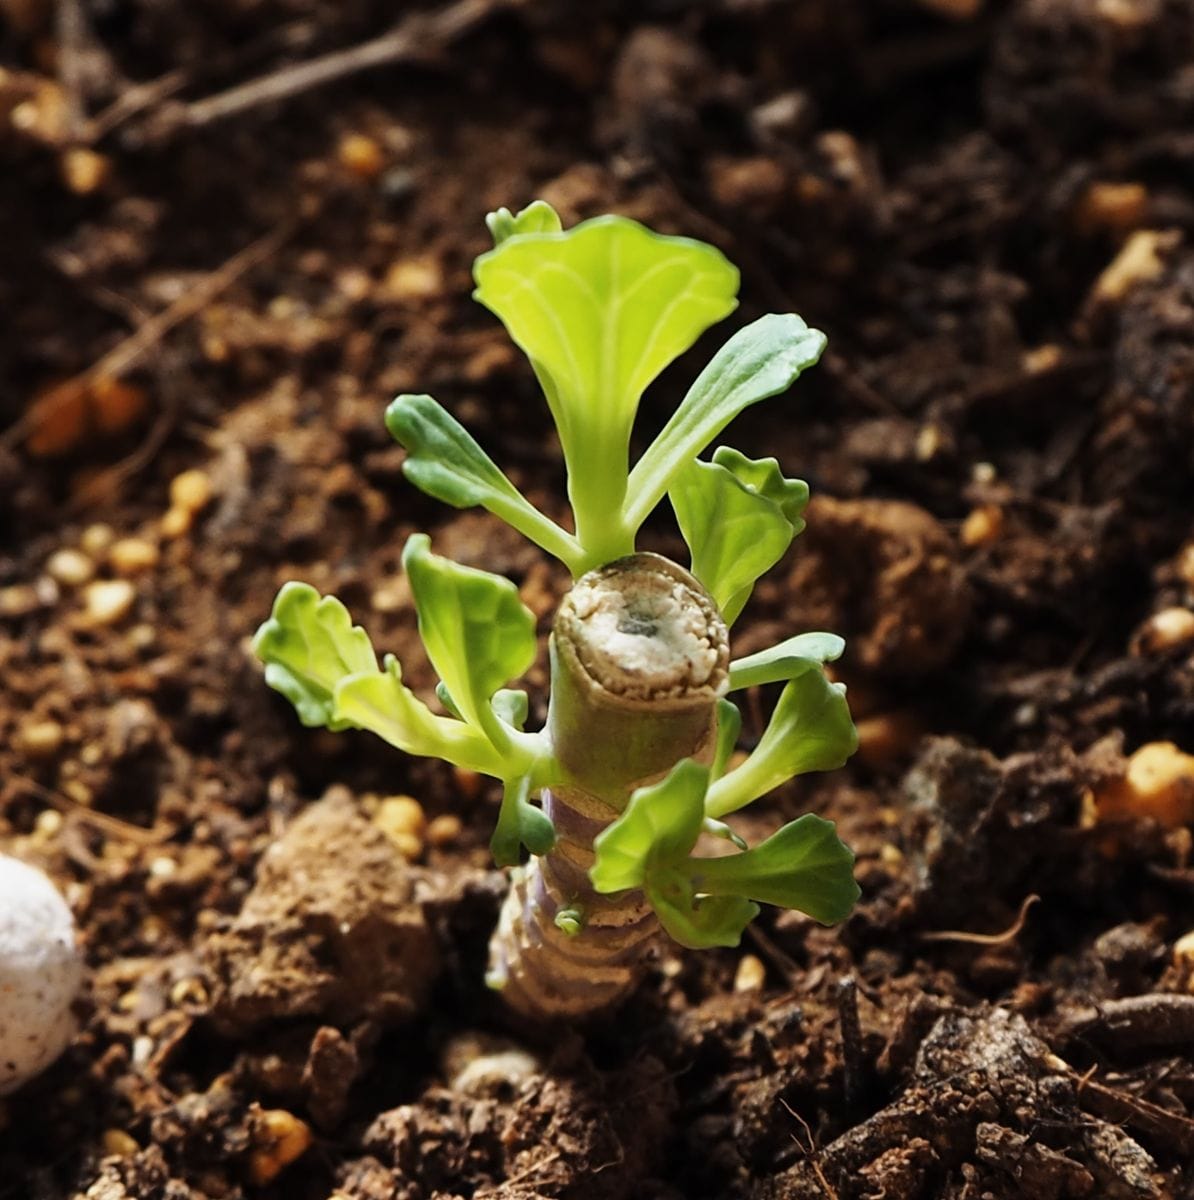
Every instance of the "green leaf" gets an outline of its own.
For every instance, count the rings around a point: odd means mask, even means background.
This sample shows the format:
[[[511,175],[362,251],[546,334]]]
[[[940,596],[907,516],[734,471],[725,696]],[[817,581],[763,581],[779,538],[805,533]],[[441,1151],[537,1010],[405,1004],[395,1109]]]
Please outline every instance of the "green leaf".
[[[820,669],[803,671],[785,686],[764,735],[746,762],[711,785],[706,800],[706,813],[716,819],[737,810],[795,776],[803,773],[834,769],[843,765],[857,747],[857,734],[849,714],[843,685],[830,683]]]
[[[556,422],[567,466],[578,539],[585,553],[585,569],[633,551],[633,532],[620,519],[628,472],[629,437],[641,395],[654,378],[711,324],[727,316],[735,308],[739,273],[715,248],[689,239],[659,236],[634,221],[606,215],[559,233],[520,234],[509,238],[475,262],[476,298],[497,315],[533,364]]]
[[[818,668],[824,663],[838,659],[844,650],[845,642],[839,635],[823,632],[807,632],[788,639],[772,647],[732,662],[730,666],[730,691],[774,682],[790,680],[806,671]]]
[[[629,478],[623,524],[635,531],[668,491],[676,473],[702,452],[735,416],[749,406],[787,390],[799,375],[819,360],[827,341],[824,334],[807,326],[799,316],[768,314],[738,332],[725,344],[693,384],[679,408],[636,465]]]
[[[737,947],[745,928],[759,913],[759,906],[743,896],[696,896],[690,879],[677,871],[653,880],[647,886],[646,893],[664,929],[672,939],[688,949],[704,949],[718,947]]]
[[[520,860],[520,845],[524,845],[532,855],[543,855],[550,851],[555,843],[554,825],[544,812],[530,803],[531,780],[527,775],[506,781],[496,829],[489,846],[498,866],[515,866]]]
[[[742,723],[742,716],[737,707],[729,700],[723,698],[718,700],[716,711],[717,726],[716,741],[710,777],[715,780],[724,774],[728,761],[736,746]]]
[[[771,457],[753,461],[731,447],[723,446],[714,451],[712,462],[726,468],[747,489],[775,503],[793,528],[793,537],[805,529],[803,514],[809,501],[809,487],[803,480],[785,478],[776,459]]]
[[[781,558],[804,522],[796,515],[797,526],[788,513],[802,507],[807,498],[807,486],[800,481],[782,479],[773,460],[754,462],[731,450],[728,457],[719,449],[724,461],[705,462],[694,460],[674,476],[669,496],[692,559],[692,572],[711,593],[729,626],[737,618],[751,593],[756,580]],[[750,480],[762,477],[771,495],[757,490]]]
[[[598,893],[610,893],[643,886],[644,880],[653,868],[682,860],[688,855],[700,834],[704,817],[704,799],[709,777],[708,769],[690,759],[684,759],[658,784],[636,789],[623,813],[594,840],[596,860],[589,877]]]
[[[393,656],[387,656],[384,670],[346,676],[337,684],[334,695],[334,710],[341,728],[348,726],[367,730],[407,753],[439,758],[487,775],[502,777],[511,769],[510,762],[497,751],[486,736],[463,721],[435,714],[402,682],[400,665]]]
[[[461,424],[429,395],[404,394],[397,397],[386,409],[385,422],[390,434],[409,452],[402,469],[407,478],[426,494],[457,508],[476,506],[485,508],[574,570],[580,561],[580,546],[573,537],[528,503]]]
[[[505,682],[526,672],[536,653],[535,616],[521,603],[516,586],[502,577],[457,564],[430,552],[427,534],[411,535],[402,555],[414,598],[420,634],[430,659],[461,716],[472,726],[483,730],[499,749],[509,745],[508,733],[489,705],[492,697]]]
[[[347,725],[334,711],[334,690],[341,678],[360,672],[378,672],[377,658],[367,633],[360,626],[354,626],[344,605],[334,596],[321,597],[315,588],[303,583],[289,582],[278,592],[270,619],[262,625],[253,639],[253,651],[265,665],[265,682],[292,702],[303,724],[310,727],[325,726],[336,731]]]
[[[507,208],[503,207],[486,215],[485,222],[496,246],[513,236],[531,233],[549,233],[562,231],[562,223],[556,211],[544,200],[536,200],[515,215]]]
[[[802,911],[825,925],[845,919],[861,893],[853,875],[854,855],[838,837],[833,823],[811,813],[791,822],[756,847],[740,854],[716,858],[691,860],[694,870],[692,881],[695,890],[717,896],[747,897],[753,900]]]

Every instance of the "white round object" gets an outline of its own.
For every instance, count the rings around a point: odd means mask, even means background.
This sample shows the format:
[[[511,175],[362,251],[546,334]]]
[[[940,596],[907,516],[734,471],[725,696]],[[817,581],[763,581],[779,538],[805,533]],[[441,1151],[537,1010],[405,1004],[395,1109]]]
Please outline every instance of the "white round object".
[[[77,1027],[70,1008],[82,981],[83,965],[76,943],[73,915],[62,897],[45,874],[11,857],[0,855],[0,1096],[15,1090],[49,1066],[69,1044]]]

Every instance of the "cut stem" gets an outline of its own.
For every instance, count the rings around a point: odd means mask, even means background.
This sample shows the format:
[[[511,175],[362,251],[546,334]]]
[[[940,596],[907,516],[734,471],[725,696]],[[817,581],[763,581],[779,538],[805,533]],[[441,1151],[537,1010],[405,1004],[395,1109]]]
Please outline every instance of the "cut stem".
[[[623,811],[634,789],[658,780],[685,756],[709,761],[714,743],[716,703],[728,687],[728,640],[725,625],[712,599],[689,573],[666,559],[645,552],[620,559],[580,578],[559,609],[551,642],[551,702],[547,732],[567,782],[544,794],[544,807],[557,830],[554,849],[517,871],[491,945],[490,981],[519,1013],[538,1019],[582,1018],[609,1008],[624,999],[640,979],[658,929],[656,917],[639,889],[600,896],[589,881],[594,839]]]

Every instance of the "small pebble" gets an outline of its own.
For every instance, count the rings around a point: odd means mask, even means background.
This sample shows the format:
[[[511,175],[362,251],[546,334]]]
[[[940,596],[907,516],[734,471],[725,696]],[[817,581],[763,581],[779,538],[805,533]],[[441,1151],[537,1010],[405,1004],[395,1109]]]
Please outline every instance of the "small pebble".
[[[41,600],[36,589],[26,583],[0,588],[0,617],[20,617],[27,616],[41,607]]]
[[[122,538],[113,544],[109,552],[109,560],[116,573],[122,576],[134,576],[150,569],[157,565],[160,555],[158,548],[153,542],[137,537]]]
[[[313,1138],[310,1127],[303,1121],[286,1110],[266,1110],[260,1114],[258,1128],[255,1132],[257,1147],[249,1157],[249,1174],[255,1184],[264,1185],[273,1181],[284,1168],[303,1155],[312,1144]]]
[[[198,469],[190,469],[179,474],[171,482],[169,491],[171,508],[182,509],[193,514],[202,510],[210,501],[212,494],[212,484],[206,473]]]
[[[763,989],[766,977],[766,968],[762,961],[755,955],[747,954],[739,962],[735,974],[733,987],[735,992],[740,993],[756,992]]]
[[[1158,654],[1182,646],[1194,643],[1194,611],[1180,607],[1169,607],[1150,616],[1137,631],[1132,640],[1132,651],[1138,655]]]
[[[1107,783],[1093,798],[1095,819],[1101,822],[1137,817],[1153,819],[1166,828],[1178,828],[1194,821],[1194,756],[1185,753],[1173,742],[1156,742],[1143,745],[1130,757],[1124,778]]]
[[[48,720],[31,722],[20,727],[14,740],[16,748],[26,757],[32,759],[45,759],[52,758],[62,746],[65,736],[65,731],[60,723]]]
[[[109,525],[101,523],[95,523],[85,529],[80,539],[80,546],[83,552],[95,558],[101,557],[112,543],[115,534]]]
[[[960,533],[961,540],[964,545],[974,548],[989,545],[998,540],[1002,532],[1004,523],[1004,513],[1000,506],[992,504],[984,504],[972,510],[963,523]]]
[[[140,1152],[140,1145],[128,1132],[118,1129],[108,1129],[102,1135],[102,1142],[106,1155],[130,1158]]]
[[[172,507],[162,517],[159,524],[159,529],[162,536],[168,539],[174,539],[188,533],[193,523],[193,514],[190,510],[180,507]]]
[[[370,136],[358,133],[352,133],[341,138],[337,150],[337,157],[342,167],[359,178],[367,180],[376,179],[382,172],[386,164],[385,152],[379,142]]]
[[[1178,243],[1181,236],[1173,231],[1138,230],[1130,235],[1117,255],[1097,279],[1092,292],[1092,298],[1097,303],[1113,303],[1123,299],[1137,285],[1159,276],[1165,270],[1165,257]]]
[[[426,841],[434,847],[443,848],[453,844],[458,841],[463,831],[463,825],[461,819],[453,814],[441,814],[431,820],[427,827],[426,834]]]
[[[1149,198],[1147,188],[1139,182],[1121,182],[1097,181],[1090,184],[1079,201],[1075,211],[1075,223],[1079,231],[1084,233],[1107,232],[1123,235],[1139,225],[1144,218]]]
[[[135,591],[131,584],[124,580],[105,580],[89,583],[84,592],[85,614],[88,624],[97,627],[111,626],[125,618],[131,610],[135,599]]]
[[[73,147],[65,151],[60,161],[60,169],[64,183],[73,194],[83,196],[90,195],[101,188],[109,176],[111,168],[111,160],[105,156],[84,147]]]
[[[77,587],[87,582],[93,577],[95,568],[92,560],[82,552],[74,549],[64,548],[52,553],[46,565],[46,572],[60,584],[69,587]]]
[[[381,288],[382,296],[389,301],[423,301],[433,299],[442,293],[444,285],[442,270],[437,259],[429,255],[405,259],[394,263],[386,273]]]

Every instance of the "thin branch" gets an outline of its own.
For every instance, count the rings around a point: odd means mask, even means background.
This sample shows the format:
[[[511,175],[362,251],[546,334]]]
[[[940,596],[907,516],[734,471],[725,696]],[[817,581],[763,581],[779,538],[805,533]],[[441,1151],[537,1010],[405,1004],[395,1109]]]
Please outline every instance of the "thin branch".
[[[57,406],[40,405],[36,415],[39,422],[51,416],[55,407],[66,403],[82,388],[99,378],[118,378],[175,328],[196,315],[243,275],[269,258],[292,236],[301,223],[302,218],[291,217],[235,255],[161,312],[152,316],[91,366],[56,389]],[[23,441],[30,431],[33,421],[32,407],[0,436],[0,448],[11,449]]]
[[[1042,898],[1038,895],[1032,893],[1023,900],[1016,921],[1004,932],[993,934],[981,934],[964,931],[934,931],[922,933],[920,937],[922,941],[963,943],[984,946],[997,946],[1006,944],[1016,938],[1023,929],[1029,909]]]
[[[158,137],[168,136],[180,128],[200,128],[245,111],[305,93],[361,71],[403,60],[423,59],[463,35],[495,12],[510,7],[519,0],[460,0],[436,14],[412,13],[384,35],[363,43],[285,67],[213,95],[163,112]]]

